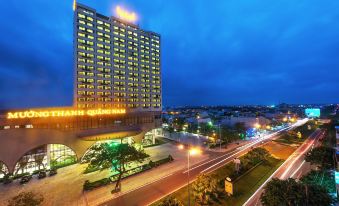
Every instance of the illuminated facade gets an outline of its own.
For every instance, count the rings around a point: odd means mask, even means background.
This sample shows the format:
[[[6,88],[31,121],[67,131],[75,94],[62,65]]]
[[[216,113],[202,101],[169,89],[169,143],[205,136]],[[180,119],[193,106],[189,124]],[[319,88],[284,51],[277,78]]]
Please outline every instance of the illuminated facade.
[[[135,21],[137,14],[127,12],[118,7],[117,11],[123,20],[113,17],[107,17],[97,13],[94,9],[78,4],[74,4],[74,64],[75,70],[74,105],[69,107],[47,108],[40,108],[12,111],[0,111],[0,178],[9,173],[31,173],[43,168],[60,167],[80,161],[91,146],[101,141],[113,141],[125,143],[141,143],[155,141],[150,136],[154,137],[156,133],[150,131],[161,126],[161,98],[160,36],[153,32],[144,31],[134,24],[127,21]]]
[[[143,30],[138,26],[131,22],[136,20],[136,14],[124,11],[119,7],[116,8],[117,14],[120,18],[105,16],[96,12],[96,10],[80,4],[76,4],[74,14],[74,49],[75,85],[74,105],[79,108],[126,108],[130,111],[161,111],[162,102],[161,87],[160,40],[160,35],[156,33]]]
[[[18,173],[32,172],[44,168],[63,166],[79,161],[90,147],[99,141],[112,141],[134,143],[142,143],[145,139],[149,139],[150,131],[161,126],[161,116],[160,112],[123,112],[107,114],[102,112],[93,115],[94,111],[98,112],[99,110],[76,110],[72,107],[67,108],[40,108],[28,110],[32,116],[28,115],[27,111],[15,111],[5,112],[0,115],[0,179],[6,171]],[[53,111],[58,111],[60,115],[55,112],[53,117]],[[92,115],[85,115],[90,112]]]

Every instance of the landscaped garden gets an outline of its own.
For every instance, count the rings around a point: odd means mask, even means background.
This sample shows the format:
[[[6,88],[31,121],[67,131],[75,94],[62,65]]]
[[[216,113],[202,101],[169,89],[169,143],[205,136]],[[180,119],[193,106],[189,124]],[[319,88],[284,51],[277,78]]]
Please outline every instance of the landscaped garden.
[[[240,158],[241,166],[237,169],[236,165],[232,162],[207,175],[202,176],[198,176],[197,180],[190,184],[191,191],[191,205],[201,204],[226,205],[242,205],[251,194],[281,165],[283,161],[272,157],[268,152],[268,151],[262,148],[256,148],[251,151]],[[188,195],[186,186],[170,195],[182,204],[187,205]],[[234,191],[234,196],[227,196],[225,192],[225,179],[229,176],[232,180]],[[153,204],[154,205],[162,205],[166,198]],[[205,193],[202,188],[208,188]]]

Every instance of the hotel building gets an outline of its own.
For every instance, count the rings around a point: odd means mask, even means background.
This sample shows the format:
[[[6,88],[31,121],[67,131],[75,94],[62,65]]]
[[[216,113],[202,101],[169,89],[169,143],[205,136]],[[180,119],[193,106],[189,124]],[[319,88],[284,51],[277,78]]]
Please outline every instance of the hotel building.
[[[160,64],[160,35],[156,33],[143,30],[139,26],[115,17],[108,17],[96,12],[96,10],[80,4],[77,4],[74,14],[74,46],[75,88],[74,103],[77,108],[127,108],[131,111],[161,111],[161,87]]]
[[[155,129],[161,127],[161,78],[160,55],[160,34],[143,30],[137,25],[128,21],[114,17],[107,17],[84,5],[79,4],[74,7],[74,69],[75,74],[74,89],[74,105],[69,107],[49,108],[38,108],[23,110],[0,112],[0,179],[7,173],[17,174],[35,171],[42,168],[60,167],[80,161],[93,145],[105,141],[110,141],[141,144],[154,141],[155,136],[162,135]]]

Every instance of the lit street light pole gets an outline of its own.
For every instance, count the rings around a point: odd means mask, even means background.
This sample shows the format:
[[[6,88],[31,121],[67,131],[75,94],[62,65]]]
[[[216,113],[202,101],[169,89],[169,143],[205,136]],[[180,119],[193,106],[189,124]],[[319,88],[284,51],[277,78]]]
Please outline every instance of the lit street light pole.
[[[221,151],[221,129],[220,124],[218,124],[219,130],[219,145],[220,143],[219,148]]]
[[[189,182],[190,184],[190,179],[188,178],[190,178],[189,174],[190,170],[190,153],[188,150],[187,155],[187,164],[188,170],[187,175],[187,179],[188,183],[187,181],[188,195],[188,206],[190,206],[190,187]]]
[[[190,206],[190,184],[189,186],[190,182],[190,157],[191,155],[195,155],[201,152],[199,149],[192,148],[187,151],[187,181],[188,197],[188,205]],[[184,145],[179,145],[178,147],[180,150],[184,149]]]

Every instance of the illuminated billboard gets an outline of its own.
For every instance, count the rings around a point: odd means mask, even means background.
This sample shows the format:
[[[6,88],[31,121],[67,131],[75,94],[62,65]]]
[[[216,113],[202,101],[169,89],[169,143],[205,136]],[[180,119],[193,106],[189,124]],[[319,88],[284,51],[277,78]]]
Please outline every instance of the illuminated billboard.
[[[310,118],[319,118],[320,116],[320,109],[318,108],[309,108],[305,109],[305,115]]]
[[[125,114],[127,110],[123,109],[93,109],[91,110],[48,110],[36,111],[32,110],[17,112],[8,112],[7,115],[7,119],[14,119],[35,118],[39,118],[58,117],[66,117],[83,116],[87,115],[88,116],[109,115],[121,114]]]

